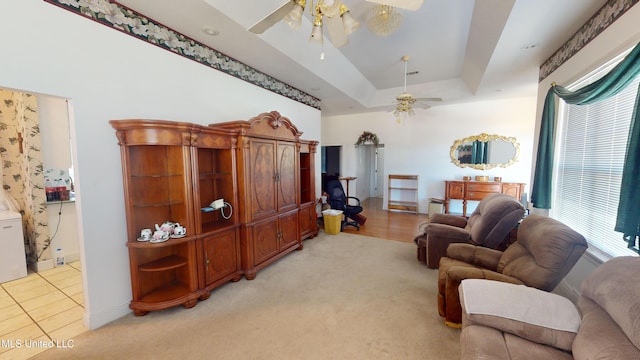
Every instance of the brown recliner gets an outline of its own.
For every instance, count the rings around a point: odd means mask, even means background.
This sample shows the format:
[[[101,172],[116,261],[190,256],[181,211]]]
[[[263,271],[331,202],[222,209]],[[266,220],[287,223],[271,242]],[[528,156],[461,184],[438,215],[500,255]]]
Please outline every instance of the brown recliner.
[[[448,214],[435,214],[428,224],[421,224],[418,234],[414,237],[414,241],[418,247],[418,260],[425,263],[430,268],[437,269],[441,258],[445,256],[447,247],[452,243],[468,243],[494,249],[501,248],[510,232],[523,217],[525,210],[521,203],[511,196],[499,193],[486,196],[478,205],[467,221],[465,217]]]
[[[554,219],[540,215],[530,215],[523,220],[519,227],[517,241],[508,247],[504,252],[467,244],[452,244],[447,250],[447,256],[442,258],[440,262],[438,284],[438,306],[440,316],[444,317],[447,325],[455,326],[461,323],[461,307],[458,291],[458,287],[463,279],[486,279],[525,285],[547,291],[552,291],[577,262],[588,246],[584,237],[566,225]]]

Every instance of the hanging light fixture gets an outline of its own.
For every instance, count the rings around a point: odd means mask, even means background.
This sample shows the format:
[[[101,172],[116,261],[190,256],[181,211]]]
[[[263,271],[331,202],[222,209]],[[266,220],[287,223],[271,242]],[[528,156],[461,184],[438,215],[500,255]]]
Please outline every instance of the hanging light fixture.
[[[300,29],[303,12],[306,4],[306,0],[297,0],[295,5],[293,9],[285,16],[284,21],[288,24],[290,28],[295,30]]]
[[[323,43],[323,17],[332,18],[339,17],[342,23],[342,31],[345,37],[351,34],[359,28],[359,22],[354,19],[347,6],[338,0],[319,0],[315,5],[312,0],[309,8],[313,21],[313,28],[309,40],[310,42]],[[285,22],[293,29],[299,29],[301,25],[303,12],[306,6],[306,0],[295,0],[295,6],[284,18]],[[347,43],[344,41],[339,44],[333,44],[338,47]]]
[[[316,7],[316,12],[314,18],[312,31],[309,40],[310,42],[314,42],[322,44],[323,42],[323,25],[322,20],[323,16],[320,10],[320,3]]]
[[[349,9],[343,4],[341,4],[340,9],[340,16],[342,19],[345,31],[347,35],[349,35],[356,31],[359,28],[360,24],[359,22],[355,20],[351,14]]]
[[[393,33],[402,25],[403,15],[396,11],[395,7],[388,5],[380,4],[373,7],[369,13],[366,24],[369,30],[374,34],[381,37],[386,37]]]
[[[394,113],[395,116],[409,117],[415,115],[412,105],[416,102],[416,99],[410,94],[406,91],[407,67],[409,57],[407,54],[400,59],[404,62],[404,84],[402,93],[396,97],[397,102],[396,107]]]

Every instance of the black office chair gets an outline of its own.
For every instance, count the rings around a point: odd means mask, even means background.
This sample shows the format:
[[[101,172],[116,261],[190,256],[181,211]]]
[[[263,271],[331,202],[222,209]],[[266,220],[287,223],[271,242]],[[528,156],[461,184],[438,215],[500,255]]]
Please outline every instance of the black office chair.
[[[342,210],[344,215],[344,219],[341,224],[341,231],[348,225],[356,227],[359,232],[359,223],[352,217],[355,215],[363,211],[363,209],[358,198],[350,196],[347,197],[340,181],[336,179],[332,179],[327,182],[326,191],[329,197],[328,202],[332,209]],[[350,204],[348,199],[355,200],[355,204]]]

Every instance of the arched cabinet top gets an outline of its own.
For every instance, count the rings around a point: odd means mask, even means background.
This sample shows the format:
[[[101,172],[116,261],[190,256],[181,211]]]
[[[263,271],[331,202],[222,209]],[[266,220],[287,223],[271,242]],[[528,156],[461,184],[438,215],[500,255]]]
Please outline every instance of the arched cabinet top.
[[[239,130],[240,134],[250,136],[275,138],[285,140],[298,141],[302,133],[288,118],[283,116],[278,111],[273,111],[260,114],[248,120],[240,120],[227,122],[215,123],[209,125],[210,127],[228,129]]]

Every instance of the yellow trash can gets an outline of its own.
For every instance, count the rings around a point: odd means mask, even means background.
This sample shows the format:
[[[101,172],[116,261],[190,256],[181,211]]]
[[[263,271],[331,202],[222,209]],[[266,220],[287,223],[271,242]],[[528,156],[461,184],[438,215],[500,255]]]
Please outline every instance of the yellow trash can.
[[[342,217],[343,211],[339,210],[331,209],[326,210],[322,211],[324,223],[324,229],[327,234],[337,234],[341,231],[341,227]]]

